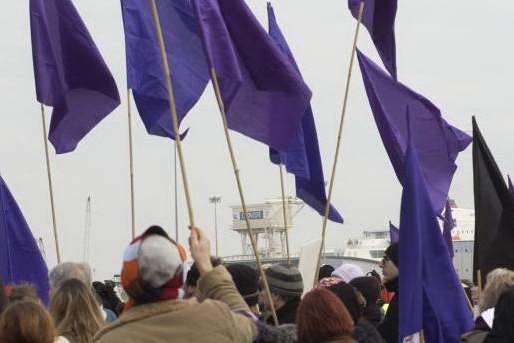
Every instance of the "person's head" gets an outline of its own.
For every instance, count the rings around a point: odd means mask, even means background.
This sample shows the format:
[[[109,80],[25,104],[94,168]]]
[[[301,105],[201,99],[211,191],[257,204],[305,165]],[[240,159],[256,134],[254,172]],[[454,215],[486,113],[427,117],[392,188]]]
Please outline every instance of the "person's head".
[[[20,284],[12,287],[10,291],[8,299],[10,304],[16,301],[30,301],[39,302],[39,300],[36,289],[32,285],[28,284]]]
[[[338,277],[339,278],[343,281],[347,283],[348,283],[352,280],[357,277],[364,276],[364,274],[361,268],[355,265],[346,263],[341,265],[332,272],[332,276]]]
[[[326,289],[322,288],[316,288],[306,294],[302,300],[298,309],[297,316],[298,343],[315,343],[332,341],[345,342],[353,342],[351,337],[354,327],[354,322],[345,305],[333,293]]]
[[[237,264],[231,264],[227,266],[227,270],[231,275],[234,282],[239,292],[247,304],[251,308],[255,308],[257,304],[258,300],[259,292],[259,274],[256,269],[248,265],[235,263]]]
[[[79,343],[91,341],[93,336],[97,333],[103,324],[103,319],[100,308],[100,304],[96,300],[90,288],[81,281],[76,279],[70,279],[65,281],[54,291],[50,301],[49,311],[53,318],[59,335],[69,336],[74,338]]]
[[[375,305],[380,297],[380,285],[378,281],[375,277],[367,276],[359,277],[352,280],[349,284],[360,292],[364,297],[368,306]]]
[[[489,343],[499,343],[514,342],[514,288],[510,288],[501,295],[495,307],[493,325],[491,331],[484,342]]]
[[[199,295],[196,293],[197,289],[197,283],[200,277],[199,271],[195,263],[193,263],[190,268],[186,275],[186,278],[184,286],[184,298],[187,299]],[[211,262],[214,267],[221,265],[222,263],[221,259],[217,258],[218,257],[211,256]]]
[[[112,285],[107,283],[103,283],[98,281],[94,281],[92,285],[96,295],[100,298],[100,302],[103,306],[103,307],[112,311],[118,315],[119,313],[119,308],[121,304],[121,301],[117,295]]]
[[[50,316],[39,303],[32,301],[17,301],[7,306],[0,318],[0,342],[5,343],[53,343],[56,337],[56,333]]]
[[[326,264],[321,266],[319,272],[318,281],[324,278],[329,277],[331,276],[333,271],[335,270],[333,266]]]
[[[364,310],[364,317],[370,321],[375,322],[380,321],[381,317],[380,309],[377,303],[380,297],[380,286],[379,282],[375,277],[371,276],[366,276],[353,279],[349,284],[362,294],[365,299],[366,303]]]
[[[91,285],[92,282],[91,269],[89,265],[85,263],[64,262],[59,264],[52,269],[49,274],[49,280],[51,292],[56,289],[65,281],[71,279],[76,279],[81,281],[87,285]]]
[[[482,293],[481,298],[479,302],[479,309],[480,313],[490,308],[495,307],[498,300],[504,291],[514,286],[514,272],[508,269],[504,268],[498,268],[489,272],[487,275],[486,285]]]
[[[338,283],[330,286],[327,289],[337,296],[340,301],[345,305],[347,309],[356,324],[361,318],[362,318],[366,304],[365,299],[361,293],[357,291],[354,287],[347,283],[343,282]]]
[[[279,309],[288,302],[300,299],[303,293],[303,280],[299,271],[296,267],[282,264],[275,264],[266,269],[265,274],[268,285],[272,294],[272,299],[274,303],[275,309]],[[259,299],[267,310],[270,308],[269,300],[268,297],[264,296],[266,290],[262,289]]]
[[[124,289],[129,296],[129,300],[124,308],[128,310],[131,306],[179,298],[179,290],[182,286],[183,282],[182,275],[182,266],[186,258],[186,254],[184,248],[171,239],[161,227],[156,226],[152,226],[145,231],[142,235],[134,239],[125,251],[123,259],[123,265],[121,273],[121,282]]]
[[[383,272],[383,280],[384,284],[394,280],[398,277],[399,273],[399,247],[398,243],[393,243],[385,250],[383,258],[380,264]]]

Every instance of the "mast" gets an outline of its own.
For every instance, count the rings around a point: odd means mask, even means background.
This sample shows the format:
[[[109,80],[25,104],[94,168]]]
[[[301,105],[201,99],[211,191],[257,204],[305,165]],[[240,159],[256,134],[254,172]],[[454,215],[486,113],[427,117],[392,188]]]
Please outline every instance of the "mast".
[[[85,263],[89,263],[90,238],[90,232],[92,224],[91,215],[91,196],[89,195],[87,199],[86,208],[85,218],[84,233],[84,237],[83,258],[83,262]]]

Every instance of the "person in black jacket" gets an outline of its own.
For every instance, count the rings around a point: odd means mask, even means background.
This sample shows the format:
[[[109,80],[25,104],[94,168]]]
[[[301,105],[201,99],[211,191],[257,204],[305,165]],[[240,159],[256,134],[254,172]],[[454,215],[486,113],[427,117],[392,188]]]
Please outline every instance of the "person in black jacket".
[[[380,266],[383,271],[383,281],[384,285],[389,292],[393,292],[395,293],[389,305],[383,321],[378,327],[379,332],[387,343],[397,343],[399,338],[399,267],[399,248],[398,243],[392,243],[386,250]]]

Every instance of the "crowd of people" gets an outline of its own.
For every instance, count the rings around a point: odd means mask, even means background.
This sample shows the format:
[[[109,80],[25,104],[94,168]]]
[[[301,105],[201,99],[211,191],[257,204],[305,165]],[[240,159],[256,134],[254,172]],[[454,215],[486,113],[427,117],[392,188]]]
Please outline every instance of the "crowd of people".
[[[152,226],[130,243],[124,252],[121,279],[123,290],[123,302],[116,292],[114,282],[92,282],[91,271],[87,264],[66,262],[55,266],[49,274],[50,298],[49,304],[43,304],[32,284],[0,285],[0,343],[34,343],[189,342],[333,343],[342,342],[377,343],[397,343],[399,320],[399,247],[396,242],[386,250],[381,263],[383,278],[376,273],[365,275],[359,267],[349,264],[344,264],[335,269],[327,264],[321,267],[317,286],[306,292],[302,276],[295,266],[276,264],[264,269],[271,296],[266,293],[259,273],[253,267],[243,264],[230,264],[225,267],[220,259],[210,256],[210,244],[200,229],[192,229],[189,244],[194,263],[185,276],[182,271],[187,252],[183,247],[168,236],[161,227]],[[474,292],[467,292],[471,302],[477,302],[475,329],[463,335],[461,342],[514,342],[514,272],[500,267],[488,274],[486,286],[477,299]],[[276,312],[276,318],[271,311],[272,306]]]

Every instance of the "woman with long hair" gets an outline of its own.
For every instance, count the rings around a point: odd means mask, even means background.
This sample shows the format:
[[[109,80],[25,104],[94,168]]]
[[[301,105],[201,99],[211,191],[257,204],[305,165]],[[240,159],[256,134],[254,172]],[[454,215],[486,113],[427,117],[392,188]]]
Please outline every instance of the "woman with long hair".
[[[330,291],[324,288],[316,288],[305,295],[299,306],[297,316],[298,343],[348,343],[355,342],[352,338],[352,333],[354,329],[354,324],[351,316],[346,307],[337,296]]]
[[[91,343],[95,334],[100,330],[103,325],[103,320],[100,307],[90,289],[81,281],[74,279],[70,279],[63,282],[53,294],[50,303],[50,313],[54,320],[58,335],[65,337],[71,343]]]
[[[55,338],[55,329],[50,316],[46,310],[38,303],[33,301],[18,301],[7,306],[0,319],[0,342],[5,343],[53,343]]]

